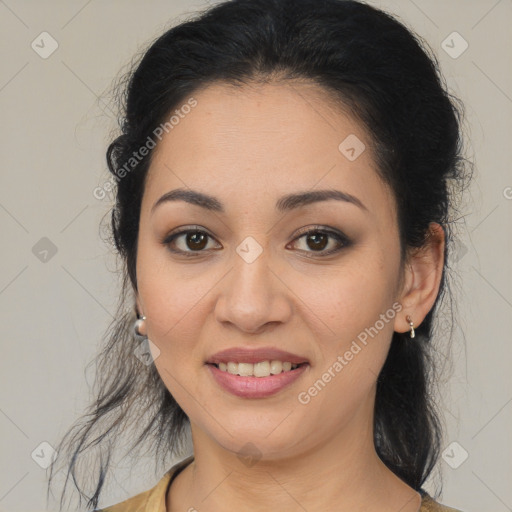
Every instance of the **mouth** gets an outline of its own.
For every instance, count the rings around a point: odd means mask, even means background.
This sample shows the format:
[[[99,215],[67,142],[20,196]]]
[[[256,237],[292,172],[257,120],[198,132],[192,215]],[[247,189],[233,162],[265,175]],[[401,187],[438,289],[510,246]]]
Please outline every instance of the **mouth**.
[[[227,349],[218,352],[205,361],[205,366],[209,371],[214,383],[224,390],[235,396],[248,399],[263,398],[276,394],[292,385],[296,380],[301,378],[302,374],[308,371],[310,365],[309,360],[305,357],[282,350],[276,347],[246,347],[241,346]]]
[[[247,399],[262,399],[277,394],[292,385],[296,381],[301,378],[302,374],[308,371],[309,363],[293,363],[274,360],[272,361],[263,361],[256,363],[238,363],[231,361],[227,363],[208,363],[204,366],[208,369],[213,382],[225,391],[240,398]],[[276,372],[271,374],[270,368]]]
[[[294,372],[301,367],[309,364],[307,362],[299,363],[293,363],[289,361],[271,360],[264,360],[253,363],[231,361],[206,364],[213,366],[219,370],[235,376],[263,378],[284,373]]]

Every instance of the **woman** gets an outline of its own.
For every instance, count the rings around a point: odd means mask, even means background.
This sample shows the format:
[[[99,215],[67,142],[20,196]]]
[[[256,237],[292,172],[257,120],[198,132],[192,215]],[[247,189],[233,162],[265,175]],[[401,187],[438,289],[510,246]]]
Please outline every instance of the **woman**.
[[[116,438],[135,425],[134,448],[149,437],[157,442],[154,458],[178,455],[189,424],[194,453],[169,469],[154,488],[107,508],[103,512],[269,510],[416,512],[455,510],[440,504],[422,488],[439,458],[442,428],[432,398],[432,324],[445,288],[454,191],[466,178],[461,151],[460,114],[442,82],[435,59],[402,24],[380,10],[352,0],[236,0],[223,3],[165,33],[149,48],[127,81],[122,132],[110,145],[106,158],[117,185],[112,221],[113,239],[125,265],[123,297],[97,372],[98,397],[88,418],[69,432],[58,451],[71,454],[68,470],[89,507],[97,507]],[[91,493],[78,483],[80,459],[91,444],[98,448],[101,460]]]

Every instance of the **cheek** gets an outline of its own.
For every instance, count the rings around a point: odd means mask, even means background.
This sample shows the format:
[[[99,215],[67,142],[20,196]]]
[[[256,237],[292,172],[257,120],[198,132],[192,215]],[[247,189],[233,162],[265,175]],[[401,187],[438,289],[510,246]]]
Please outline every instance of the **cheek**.
[[[306,306],[304,312],[310,311],[311,321],[315,317],[326,339],[341,339],[346,340],[358,334],[362,330],[372,325],[378,320],[381,313],[385,313],[392,305],[397,276],[397,267],[393,255],[388,258],[374,249],[360,250],[352,257],[343,261],[338,267],[331,267],[295,275],[293,279],[293,290]]]
[[[207,282],[199,283],[198,276],[194,276],[192,268],[195,265],[187,265],[191,270],[183,269],[172,263],[170,256],[166,248],[156,241],[150,238],[149,234],[140,237],[137,259],[137,277],[139,294],[142,299],[145,313],[148,318],[148,336],[160,340],[174,333],[195,305],[199,303],[207,287]]]
[[[164,341],[169,338],[176,338],[178,332],[183,334],[191,319],[201,310],[201,300],[205,293],[195,287],[192,287],[190,282],[184,282],[178,279],[167,279],[162,273],[152,279],[145,280],[140,288],[140,292],[143,297],[148,319],[148,336]]]
[[[160,352],[159,357],[155,359],[155,364],[164,381],[174,387],[171,382],[167,382],[166,372],[173,374],[180,373],[186,376],[185,367],[202,363],[203,356],[199,354],[197,341],[200,337],[202,323],[198,317],[206,314],[205,308],[208,297],[207,293],[213,284],[208,284],[208,275],[193,274],[192,265],[189,266],[190,270],[182,272],[170,263],[170,259],[165,250],[148,242],[140,241],[137,265],[137,275],[139,292],[147,319],[148,338],[156,345]]]
[[[329,297],[325,297],[325,322],[335,334],[330,333],[329,337],[317,337],[318,364],[311,368],[311,373],[302,390],[301,404],[307,403],[304,410],[310,412],[312,416],[326,418],[319,430],[327,433],[334,428],[338,428],[355,415],[361,407],[368,407],[368,415],[373,407],[372,403],[376,380],[386,360],[393,331],[395,311],[392,307],[392,299],[383,283],[377,286],[364,274],[353,274],[354,281],[348,280]]]
[[[316,334],[317,352],[319,364],[313,369],[309,383],[328,380],[330,391],[325,394],[324,399],[331,404],[347,393],[351,396],[350,402],[356,403],[373,385],[385,361],[394,328],[394,319],[396,315],[394,291],[398,274],[398,265],[391,248],[388,258],[374,247],[361,251],[351,263],[341,267],[335,273],[331,268],[322,280],[317,275],[314,280],[315,286],[311,287],[311,276],[301,280],[302,286],[297,292],[309,307],[303,309],[303,314],[309,315],[310,322],[320,326]]]
[[[145,292],[145,302],[148,313],[148,337],[160,350],[160,357],[155,362],[159,369],[167,368],[173,374],[177,372],[186,374],[185,369],[194,368],[203,364],[203,354],[199,352],[201,347],[198,342],[202,337],[207,306],[205,301],[204,292],[199,291],[189,283],[173,280],[169,283],[160,275],[156,281],[146,281]]]
[[[204,329],[204,317],[207,308],[205,290],[201,288],[199,279],[194,283],[181,277],[177,278],[175,273],[154,267],[141,276],[141,283],[139,290],[144,299],[145,307],[148,313],[148,337],[158,348],[159,354],[155,361],[156,368],[166,387],[182,408],[188,412],[195,406],[193,396],[197,395],[195,379],[198,369],[202,367],[204,355],[200,350],[202,346],[198,342]]]

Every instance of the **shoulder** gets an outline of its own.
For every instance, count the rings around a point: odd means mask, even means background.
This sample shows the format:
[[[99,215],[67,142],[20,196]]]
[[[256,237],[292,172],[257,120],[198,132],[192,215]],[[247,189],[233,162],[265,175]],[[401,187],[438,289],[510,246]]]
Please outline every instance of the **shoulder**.
[[[151,510],[155,512],[165,512],[165,508],[159,507],[162,504],[157,501],[158,497],[165,499],[165,491],[169,478],[168,473],[152,488],[134,496],[122,502],[105,507],[107,508],[93,510],[93,512],[144,512],[148,510]],[[159,504],[157,509],[156,503]]]
[[[136,495],[122,502],[100,509],[96,509],[91,512],[166,512],[166,500],[167,490],[172,480],[179,472],[179,471],[192,462],[194,456],[190,456],[171,467],[154,487]]]
[[[107,507],[102,509],[96,509],[92,512],[141,512],[146,511],[149,499],[155,488],[151,488],[153,489],[148,490],[130,498],[124,501]]]
[[[444,505],[434,500],[429,494],[425,494],[423,498],[422,497],[421,507],[419,512],[463,512],[461,511]]]

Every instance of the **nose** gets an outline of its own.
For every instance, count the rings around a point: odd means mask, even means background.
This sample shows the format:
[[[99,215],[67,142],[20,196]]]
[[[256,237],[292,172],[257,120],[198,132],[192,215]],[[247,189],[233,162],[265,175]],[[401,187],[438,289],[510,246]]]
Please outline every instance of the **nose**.
[[[237,255],[233,267],[225,278],[221,281],[219,295],[215,308],[215,315],[218,322],[233,326],[246,333],[256,334],[268,329],[270,325],[275,326],[287,322],[290,318],[293,310],[291,293],[283,276],[279,276],[279,269],[274,269],[266,254],[267,251],[263,251],[258,258],[250,263]]]

